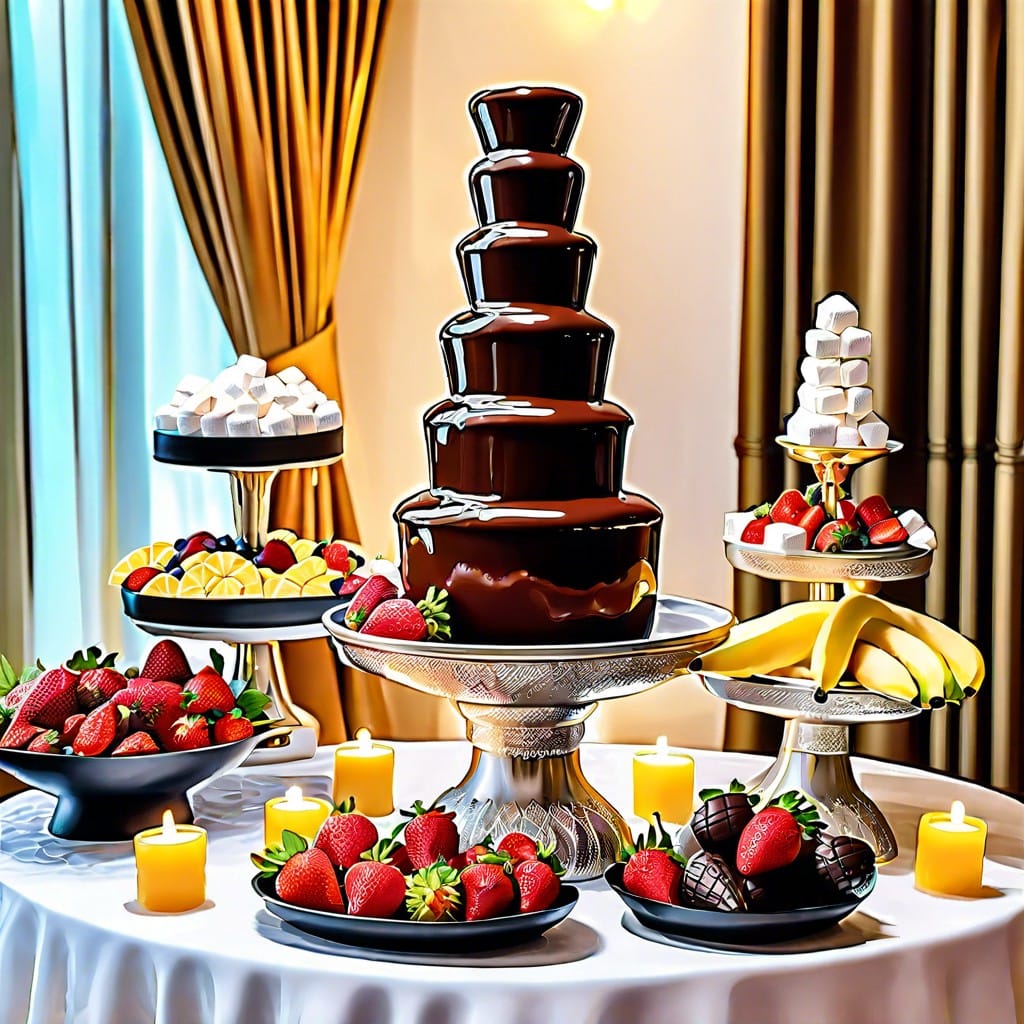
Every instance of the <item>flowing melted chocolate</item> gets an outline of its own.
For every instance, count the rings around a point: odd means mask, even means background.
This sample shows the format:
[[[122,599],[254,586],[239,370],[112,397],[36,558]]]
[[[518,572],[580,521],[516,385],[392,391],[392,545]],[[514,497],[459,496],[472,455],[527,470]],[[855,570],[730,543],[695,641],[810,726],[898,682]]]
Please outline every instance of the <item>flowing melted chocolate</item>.
[[[558,225],[572,231],[578,211],[584,182],[583,168],[570,158],[554,154],[515,150],[496,153],[475,165],[470,172],[471,194],[479,225],[506,221],[521,220]]]

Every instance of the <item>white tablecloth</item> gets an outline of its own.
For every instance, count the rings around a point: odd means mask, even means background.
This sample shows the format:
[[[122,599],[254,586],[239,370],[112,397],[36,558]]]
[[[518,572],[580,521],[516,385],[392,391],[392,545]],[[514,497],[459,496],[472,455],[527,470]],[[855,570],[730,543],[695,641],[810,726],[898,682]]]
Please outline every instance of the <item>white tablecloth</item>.
[[[938,1024],[999,1024],[1024,1020],[1024,807],[1007,797],[939,776],[869,761],[857,765],[863,787],[884,806],[903,850],[899,860],[883,869],[875,892],[839,930],[807,943],[794,955],[707,952],[646,941],[623,928],[624,906],[602,882],[585,883],[573,916],[536,944],[513,953],[433,959],[345,951],[283,927],[251,892],[248,852],[260,845],[262,803],[281,791],[282,776],[300,776],[307,791],[327,794],[330,750],[303,764],[252,769],[224,777],[196,795],[200,823],[210,830],[207,906],[181,916],[148,916],[135,903],[133,859],[128,848],[70,845],[43,834],[53,800],[39,793],[20,794],[0,806],[0,1023],[5,1024],[518,1024],[561,1021],[584,1024],[774,1024]],[[1001,891],[990,900],[964,901],[930,898],[914,890],[911,871],[916,821],[921,809],[947,807],[957,797],[991,827],[985,884]],[[396,792],[404,807],[456,780],[468,761],[468,745],[455,743],[397,744]],[[630,747],[583,746],[583,763],[590,780],[624,810],[630,810]],[[750,776],[763,758],[697,751],[697,787]]]

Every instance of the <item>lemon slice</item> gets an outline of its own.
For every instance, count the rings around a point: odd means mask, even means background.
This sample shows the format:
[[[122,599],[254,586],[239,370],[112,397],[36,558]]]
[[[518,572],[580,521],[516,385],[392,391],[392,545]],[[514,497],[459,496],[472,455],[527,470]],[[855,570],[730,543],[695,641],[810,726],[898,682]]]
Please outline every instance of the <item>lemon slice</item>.
[[[211,553],[205,550],[202,550],[190,556],[179,564],[187,573],[195,567],[205,562]]]
[[[222,577],[214,581],[210,584],[205,596],[212,599],[231,598],[242,596],[243,590],[243,585],[237,578],[231,577]]]
[[[238,580],[242,585],[245,596],[261,596],[263,589],[263,580],[257,567],[251,561],[243,560],[244,564],[231,573],[230,579]]]
[[[287,578],[292,580],[300,585],[315,577],[324,575],[327,569],[325,560],[318,556],[310,556],[298,562],[289,568],[283,575]]]
[[[330,577],[323,575],[311,579],[307,581],[302,585],[301,590],[302,596],[319,597],[331,597],[335,596],[330,586]]]
[[[300,538],[291,542],[291,547],[297,561],[300,561],[311,556],[318,545],[319,542],[305,538]]]
[[[183,583],[187,580],[197,585],[204,591],[210,582],[221,577],[208,564],[204,558],[194,563],[191,558],[181,581]]]
[[[267,539],[278,539],[290,544],[297,539],[297,534],[289,529],[280,528],[271,532],[267,535]]]
[[[180,580],[178,584],[177,596],[180,598],[201,598],[205,596],[206,590],[206,584],[210,581],[198,573],[194,572],[186,572]]]
[[[241,571],[245,572],[245,567],[255,568],[252,563],[235,552],[225,551],[217,551],[208,555],[204,563],[218,576],[229,577]]]
[[[163,541],[157,541],[152,544],[137,548],[120,560],[111,571],[107,581],[109,585],[120,585],[133,570],[151,565],[162,569],[174,552],[173,546]]]
[[[169,573],[161,573],[150,580],[144,585],[140,593],[149,596],[177,597],[179,593],[179,579]]]
[[[266,598],[288,598],[301,596],[302,591],[299,584],[283,575],[279,575],[272,579],[265,579],[263,593]]]
[[[266,581],[278,578],[281,574],[269,567],[262,567],[258,569],[258,571],[261,578],[265,583]]]

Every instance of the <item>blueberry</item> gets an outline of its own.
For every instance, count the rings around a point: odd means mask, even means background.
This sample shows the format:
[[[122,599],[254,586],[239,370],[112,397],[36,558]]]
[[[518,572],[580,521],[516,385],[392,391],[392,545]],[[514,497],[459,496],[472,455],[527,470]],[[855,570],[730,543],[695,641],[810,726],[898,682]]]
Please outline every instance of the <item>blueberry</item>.
[[[223,551],[233,551],[235,548],[235,542],[234,538],[226,534],[216,539],[216,549]]]
[[[170,570],[170,574],[175,578],[180,580],[184,576],[185,572],[184,568],[180,566],[176,566]]]
[[[173,546],[175,550],[180,552],[184,548],[188,542],[188,538],[179,538],[174,542]]]
[[[180,554],[175,552],[164,566],[165,571],[171,571],[179,566],[180,562]]]
[[[241,556],[252,561],[255,555],[255,551],[249,543],[243,538],[238,538],[234,544],[234,551]]]

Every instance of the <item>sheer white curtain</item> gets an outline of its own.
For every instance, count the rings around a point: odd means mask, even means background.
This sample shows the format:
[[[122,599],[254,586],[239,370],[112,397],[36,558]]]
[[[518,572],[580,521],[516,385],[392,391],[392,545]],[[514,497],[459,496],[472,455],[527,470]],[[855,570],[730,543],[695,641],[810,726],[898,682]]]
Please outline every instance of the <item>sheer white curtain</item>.
[[[226,533],[231,527],[229,492],[222,476],[161,466],[151,460],[151,414],[187,371],[211,376],[235,357],[185,231],[154,127],[120,0],[8,0],[17,150],[20,167],[23,216],[27,390],[30,443],[32,651],[48,663],[64,658],[76,647],[97,641],[136,658],[146,639],[121,616],[119,595],[105,584],[110,567],[120,555],[155,538],[172,538],[201,527]]]

